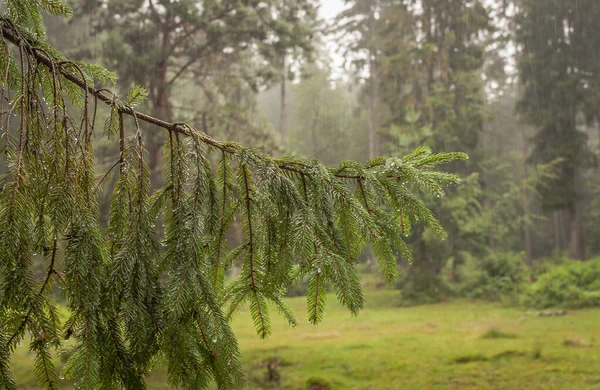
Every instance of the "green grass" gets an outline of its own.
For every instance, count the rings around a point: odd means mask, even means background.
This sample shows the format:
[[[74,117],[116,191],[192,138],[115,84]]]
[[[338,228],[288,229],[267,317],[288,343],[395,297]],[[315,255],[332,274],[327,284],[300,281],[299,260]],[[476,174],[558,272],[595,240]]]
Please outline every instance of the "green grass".
[[[317,327],[307,323],[304,298],[292,298],[287,301],[298,315],[299,326],[291,329],[276,313],[272,311],[273,335],[263,342],[255,334],[248,311],[241,311],[232,324],[238,337],[251,390],[263,387],[267,371],[266,362],[275,359],[279,362],[280,389],[308,389],[308,380],[327,382],[332,389],[522,389],[600,389],[600,348],[595,346],[600,327],[600,309],[581,310],[562,317],[522,317],[523,311],[485,303],[454,302],[408,308],[398,308],[398,291],[382,290],[366,293],[366,307],[359,317],[353,317],[330,296],[323,323]],[[32,358],[23,347],[16,352],[13,362],[22,389],[37,389],[30,372]],[[158,370],[148,381],[150,389],[164,389],[164,370]]]

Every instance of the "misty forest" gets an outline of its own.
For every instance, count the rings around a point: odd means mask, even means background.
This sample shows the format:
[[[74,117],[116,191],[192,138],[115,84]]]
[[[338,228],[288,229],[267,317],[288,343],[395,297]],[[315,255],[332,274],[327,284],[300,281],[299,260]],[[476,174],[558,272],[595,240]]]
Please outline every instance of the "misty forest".
[[[596,0],[3,0],[0,11],[0,389],[477,389],[600,389],[600,2]]]

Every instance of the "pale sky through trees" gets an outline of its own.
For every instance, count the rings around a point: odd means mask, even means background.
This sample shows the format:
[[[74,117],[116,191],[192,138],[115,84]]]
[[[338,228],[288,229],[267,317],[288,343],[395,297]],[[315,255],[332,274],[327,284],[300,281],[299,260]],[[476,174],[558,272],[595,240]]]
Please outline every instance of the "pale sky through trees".
[[[321,0],[321,6],[319,10],[319,15],[328,22],[331,22],[344,8],[344,4],[343,0]],[[343,77],[343,59],[340,53],[336,49],[336,44],[332,41],[330,37],[325,37],[327,49],[328,47],[329,54],[333,61],[332,68],[334,78],[338,78]]]
[[[344,7],[343,0],[321,0],[320,14],[324,19],[329,20],[333,19]]]

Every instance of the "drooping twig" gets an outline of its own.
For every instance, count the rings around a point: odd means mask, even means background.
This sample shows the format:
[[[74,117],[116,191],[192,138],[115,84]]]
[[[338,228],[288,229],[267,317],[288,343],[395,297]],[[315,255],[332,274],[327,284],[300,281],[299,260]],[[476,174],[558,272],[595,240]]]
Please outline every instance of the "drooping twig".
[[[55,273],[54,267],[56,259],[56,255],[58,247],[58,242],[57,238],[54,238],[53,245],[51,260],[45,279],[38,293],[39,298],[44,292],[50,281],[51,276]],[[33,311],[33,306],[31,306],[25,316],[21,323],[17,329],[12,335],[6,343],[6,347],[10,347],[12,343],[18,336],[23,330],[29,321],[30,318]]]

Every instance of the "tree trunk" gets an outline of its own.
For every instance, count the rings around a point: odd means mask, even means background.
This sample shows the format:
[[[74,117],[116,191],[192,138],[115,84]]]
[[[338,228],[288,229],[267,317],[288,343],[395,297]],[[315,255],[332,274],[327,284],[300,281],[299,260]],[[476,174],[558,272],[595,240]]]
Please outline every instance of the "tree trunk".
[[[526,199],[524,204],[525,208],[524,212],[525,216],[524,231],[524,242],[525,262],[528,266],[532,266],[532,252],[533,252],[532,248],[531,227],[529,224],[528,218],[529,214],[528,202]]]
[[[555,210],[551,213],[553,213],[553,226],[554,234],[555,248],[557,256],[560,256],[562,252],[561,238],[560,225],[559,210]]]
[[[368,125],[368,147],[369,159],[372,159],[380,154],[379,149],[378,121],[377,104],[377,84],[375,64],[373,58],[374,55],[373,50],[369,50],[369,67],[370,71],[369,80]]]
[[[493,224],[492,223],[488,229],[488,244],[489,248],[492,253],[495,251],[495,233],[493,228]],[[488,214],[492,213],[492,204],[491,200],[487,199],[484,201],[484,205]]]
[[[150,99],[152,115],[172,123],[174,115],[167,84],[168,60],[167,55],[171,45],[171,31],[165,26],[162,37],[161,50],[162,55],[160,61],[156,63],[155,70],[156,76],[153,81],[150,88],[151,94]],[[149,135],[147,148],[149,152],[149,168],[153,175],[160,170],[162,155],[161,151],[165,140],[163,132],[154,132]]]
[[[528,266],[532,266],[532,245],[530,221],[529,200],[529,193],[526,181],[528,177],[527,161],[528,153],[527,143],[524,126],[520,126],[522,147],[523,166],[522,175],[522,182],[521,191],[523,204],[524,220],[523,228],[524,238],[524,242],[525,262]]]
[[[319,111],[315,108],[314,113],[311,125],[311,140],[313,155],[314,158],[316,158],[320,159],[320,151],[318,147],[317,126],[318,117]]]
[[[284,54],[283,61],[283,70],[281,84],[281,100],[280,123],[279,130],[280,134],[280,138],[281,146],[285,148],[287,141],[286,137],[287,127],[287,99],[286,94],[287,72],[287,59]]]
[[[585,254],[582,237],[581,236],[581,223],[580,213],[577,206],[573,206],[569,213],[570,217],[570,255],[571,259],[578,260],[585,260]]]

